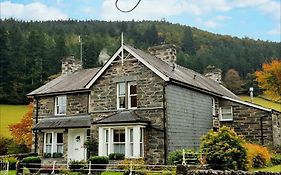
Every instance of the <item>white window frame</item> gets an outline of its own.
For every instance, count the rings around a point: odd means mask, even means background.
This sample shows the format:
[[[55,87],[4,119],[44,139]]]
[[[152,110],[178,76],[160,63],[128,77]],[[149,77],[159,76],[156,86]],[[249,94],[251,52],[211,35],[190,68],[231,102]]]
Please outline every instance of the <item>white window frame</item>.
[[[126,109],[126,82],[118,82],[116,86],[117,86],[117,109]],[[119,94],[119,89],[120,91],[119,87],[119,83],[120,84],[123,83],[124,83],[125,90],[125,94],[121,96]],[[119,99],[120,97],[124,97],[125,99],[125,107],[124,108],[120,108],[120,100]]]
[[[62,132],[59,132],[55,133],[56,137],[56,144],[55,142],[56,146],[56,152],[61,153],[63,153],[63,148],[64,150],[63,146],[64,134]],[[56,135],[61,134],[62,134],[62,143],[58,143],[57,140],[58,136]],[[61,152],[58,151],[58,147],[61,147]]]
[[[59,153],[63,153],[64,151],[63,143],[57,143],[57,135],[58,133],[62,133],[63,141],[64,142],[64,133],[62,131],[56,131],[55,133],[54,131],[51,132],[51,131],[47,132],[44,133],[44,153],[50,153],[52,157],[53,153],[55,153],[58,152],[58,149],[57,148],[58,148],[58,146],[62,146],[62,152]],[[48,145],[47,145],[47,140],[46,139],[47,139],[47,134],[51,134],[52,139],[51,140],[53,141],[51,143],[48,143]],[[51,152],[47,152],[47,146],[51,146]]]
[[[216,114],[216,107],[215,98],[212,97],[212,115],[215,116]]]
[[[65,95],[61,95],[63,96],[56,96],[55,99],[55,115],[66,115],[67,107],[67,96]],[[64,105],[60,104],[59,105],[60,101],[61,98],[65,98],[65,104]],[[65,113],[59,113],[60,110],[58,109],[60,108],[63,107],[65,108]]]
[[[233,110],[232,106],[226,106],[224,107],[220,107],[220,111],[219,115],[220,117],[219,116],[220,120],[221,121],[233,121]],[[231,118],[227,119],[224,119],[223,116],[225,114],[231,114]],[[222,113],[223,109],[224,108],[229,108],[230,110],[230,112],[226,113]]]
[[[99,129],[99,156],[108,156],[109,154],[114,153],[113,140],[113,133],[114,129],[124,129],[125,131],[125,157],[128,158],[140,158],[144,156],[144,140],[143,142],[144,134],[144,130],[145,126],[141,125],[135,125],[131,126],[100,126]],[[130,139],[130,129],[133,129],[133,141],[132,143]],[[133,143],[133,156],[131,153],[130,144],[131,144]],[[108,133],[108,136],[106,136],[106,133]],[[106,140],[106,137],[108,137],[108,140]],[[140,133],[141,134],[143,135],[141,137]]]
[[[128,108],[131,109],[136,109],[137,107],[138,106],[134,107],[131,107],[131,97],[135,96],[137,99],[137,91],[136,94],[131,94],[130,91],[130,86],[132,85],[136,85],[137,87],[137,84],[134,80],[133,82],[129,82],[127,83],[128,85]]]

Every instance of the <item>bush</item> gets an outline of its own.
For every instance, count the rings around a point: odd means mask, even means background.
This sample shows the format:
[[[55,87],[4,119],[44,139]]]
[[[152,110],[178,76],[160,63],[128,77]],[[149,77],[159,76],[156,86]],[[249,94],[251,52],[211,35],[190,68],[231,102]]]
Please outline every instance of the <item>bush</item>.
[[[243,146],[244,142],[244,140],[235,133],[234,130],[224,126],[219,129],[218,132],[212,131],[212,130],[207,133],[207,135],[203,136],[200,148],[200,152],[202,152],[205,156],[206,161],[210,168],[220,170],[244,170],[248,167],[246,167],[246,163],[247,157],[246,150]]]
[[[0,155],[6,155],[8,151],[8,146],[14,141],[12,139],[0,136],[0,149],[1,147],[0,151]]]
[[[9,163],[9,169],[11,170],[15,170],[16,168],[17,160],[18,162],[17,158],[13,157],[7,157],[0,159],[0,161],[10,162]]]
[[[256,144],[245,143],[247,144],[244,145],[247,151],[247,154],[248,168],[256,168],[263,167],[269,164],[271,159],[271,155],[267,148]]]
[[[8,149],[7,154],[18,154],[23,153],[27,153],[31,150],[24,144],[18,144],[14,142],[12,142],[9,146],[8,144]]]
[[[109,155],[109,160],[124,160],[125,156],[124,154],[120,153],[112,153],[110,154]]]
[[[281,154],[276,154],[271,157],[271,162],[273,165],[277,165],[281,164]]]
[[[45,158],[50,158],[51,157],[51,153],[44,153],[43,156]]]
[[[63,156],[63,154],[58,152],[54,152],[56,153],[53,153],[53,158],[59,158]]]
[[[93,156],[89,158],[89,160],[91,163],[91,170],[98,171],[103,171],[101,170],[106,169],[106,165],[104,164],[108,164],[109,160],[110,159],[106,156]],[[99,164],[101,165],[98,165]]]
[[[182,164],[183,158],[183,149],[178,149],[180,150],[176,150],[169,153],[167,163],[171,165],[173,165]],[[197,159],[197,163],[199,163],[199,162],[194,152],[195,151],[193,151],[189,149],[185,149],[185,154],[189,154],[190,156],[191,157]],[[186,163],[188,163],[188,160],[186,160]]]
[[[74,161],[70,161],[69,165],[69,169],[74,172],[78,172],[85,166],[85,162],[84,161],[80,161],[72,160]]]
[[[36,173],[41,167],[41,161],[40,157],[30,156],[31,157],[26,157],[22,159],[21,164],[27,168],[28,168],[31,173]]]

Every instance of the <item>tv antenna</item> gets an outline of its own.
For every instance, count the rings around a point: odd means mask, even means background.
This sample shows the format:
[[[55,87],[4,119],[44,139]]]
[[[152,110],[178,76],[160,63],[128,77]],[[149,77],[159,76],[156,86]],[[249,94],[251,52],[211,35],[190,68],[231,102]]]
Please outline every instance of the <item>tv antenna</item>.
[[[121,10],[123,9],[119,8],[118,3],[119,0],[116,0],[115,3],[116,8],[120,11],[124,13],[127,13],[132,11],[138,6],[141,1],[142,0],[138,0],[138,1],[134,7],[132,9],[128,10]]]

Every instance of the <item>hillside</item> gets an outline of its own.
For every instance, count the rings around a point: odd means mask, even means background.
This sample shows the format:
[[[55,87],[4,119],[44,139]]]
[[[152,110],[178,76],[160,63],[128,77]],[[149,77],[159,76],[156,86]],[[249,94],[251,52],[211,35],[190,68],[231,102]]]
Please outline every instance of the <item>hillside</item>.
[[[273,102],[269,100],[263,99],[265,98],[257,97],[253,97],[253,102],[251,103],[257,104],[261,106],[262,106],[276,110],[280,112],[281,112],[281,104],[276,102]],[[251,100],[249,96],[238,96],[244,101],[250,102]]]
[[[245,38],[241,39],[234,37],[214,34],[194,28],[177,24],[172,24],[164,21],[120,22],[90,21],[77,21],[73,20],[65,21],[27,22],[10,20],[0,20],[0,64],[1,68],[0,77],[0,103],[5,104],[18,104],[27,103],[26,94],[43,84],[47,80],[50,75],[58,74],[60,71],[60,61],[64,56],[74,55],[79,59],[79,34],[82,38],[83,44],[83,67],[87,68],[99,66],[98,57],[102,49],[106,48],[109,55],[113,53],[119,45],[121,32],[124,32],[124,38],[125,42],[144,50],[150,46],[162,43],[171,43],[177,46],[177,63],[202,73],[205,68],[210,64],[222,69],[224,73],[232,68],[236,70],[242,78],[250,81],[248,74],[253,72],[261,67],[261,64],[274,58],[281,58],[280,47],[280,43],[270,42]]]

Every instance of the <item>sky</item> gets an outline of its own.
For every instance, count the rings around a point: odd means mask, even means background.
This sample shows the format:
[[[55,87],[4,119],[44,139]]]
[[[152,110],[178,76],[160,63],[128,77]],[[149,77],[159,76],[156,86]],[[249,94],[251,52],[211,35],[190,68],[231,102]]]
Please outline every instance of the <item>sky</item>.
[[[172,23],[186,25],[219,34],[235,36],[240,38],[247,37],[254,39],[258,39],[279,42],[281,41],[281,13],[281,0],[141,0],[138,6],[131,13],[123,13],[117,10],[115,6],[115,0],[12,0],[8,1],[4,0],[0,0],[0,19],[11,18],[28,21],[33,20],[45,21],[47,20],[70,19],[86,20],[90,19],[94,20],[117,21],[128,21],[133,20],[137,21],[146,20],[164,20]],[[130,10],[140,0],[119,0],[118,5],[121,10]]]

